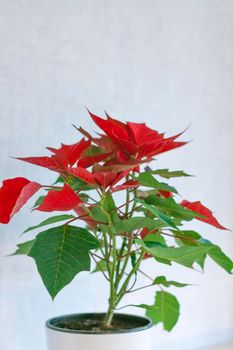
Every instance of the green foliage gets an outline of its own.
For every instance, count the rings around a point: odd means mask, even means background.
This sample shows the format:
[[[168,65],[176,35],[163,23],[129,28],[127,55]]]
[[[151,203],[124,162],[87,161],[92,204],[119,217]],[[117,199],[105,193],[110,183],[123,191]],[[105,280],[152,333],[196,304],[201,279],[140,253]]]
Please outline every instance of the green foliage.
[[[45,198],[47,196],[44,195],[39,197],[38,197],[33,206],[33,208],[34,208],[40,205]]]
[[[174,187],[170,186],[165,183],[160,182],[153,177],[149,172],[143,172],[145,173],[140,173],[140,175],[134,178],[141,184],[141,185],[146,187],[155,188],[159,190],[169,191],[175,193],[177,193],[177,191]]]
[[[155,285],[163,285],[165,287],[175,286],[176,287],[185,287],[189,285],[187,284],[182,283],[175,281],[168,281],[165,276],[159,276],[157,277],[156,277],[153,283]]]
[[[72,215],[62,214],[64,215],[59,215],[51,217],[43,221],[39,224],[34,226],[32,226],[26,229],[23,233],[27,233],[28,232],[44,226],[53,224],[54,223],[61,222],[59,221],[69,220],[74,218],[74,216]]]
[[[143,228],[147,228],[150,230],[157,229],[163,226],[163,223],[156,219],[155,220],[151,218],[142,216],[140,217],[134,217],[127,219],[119,221],[114,227],[115,227],[115,231],[118,233],[122,232],[131,233],[136,230]]]
[[[36,240],[34,238],[33,240],[27,241],[23,243],[21,243],[17,245],[17,250],[11,255],[21,255],[19,254],[25,255],[29,255],[30,252]]]
[[[178,230],[178,228],[173,220],[167,215],[162,212],[154,206],[148,204],[144,201],[136,199],[136,201],[140,203],[147,209],[155,216],[166,226],[174,228]]]
[[[152,170],[148,172],[152,174],[159,175],[161,177],[168,179],[176,177],[189,177],[193,175],[186,174],[184,171],[179,170],[177,171],[169,171],[169,169],[158,169],[156,170]]]
[[[155,325],[159,323],[162,323],[164,330],[169,331],[173,329],[177,322],[178,321],[180,308],[179,303],[176,297],[173,295],[167,292],[163,291],[158,291],[155,296],[155,300],[153,305],[149,305],[143,304],[137,306],[146,309],[146,314],[152,321]]]
[[[34,243],[30,251],[29,255],[35,259],[39,273],[50,295],[54,299],[58,292],[73,280],[77,273],[90,270],[90,261],[89,250],[96,249],[100,246],[98,240],[83,228],[72,226],[68,226],[64,225],[46,230],[38,234]]]
[[[203,217],[199,214],[194,212],[183,207],[179,204],[175,202],[176,201],[172,198],[162,198],[155,195],[150,195],[149,197],[145,199],[145,202],[158,208],[164,213],[169,216],[174,218],[178,218],[184,220],[189,221],[196,217]]]
[[[141,245],[145,250],[153,256],[160,259],[165,259],[171,262],[175,262],[190,268],[192,268],[194,263],[201,261],[205,258],[206,254],[210,256],[212,260],[214,260],[217,264],[231,274],[233,267],[233,263],[231,259],[224,254],[218,246],[212,244],[208,241],[202,242],[201,240],[197,246],[185,246],[176,248],[172,247],[152,247],[148,246],[146,241],[143,241],[137,238],[137,243]]]

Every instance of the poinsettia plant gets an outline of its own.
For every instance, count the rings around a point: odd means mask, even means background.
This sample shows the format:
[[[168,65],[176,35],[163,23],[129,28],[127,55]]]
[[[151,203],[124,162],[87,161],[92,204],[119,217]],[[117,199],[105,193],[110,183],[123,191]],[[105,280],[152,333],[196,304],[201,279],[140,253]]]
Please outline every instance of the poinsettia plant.
[[[160,154],[185,145],[187,142],[177,141],[182,133],[169,137],[151,129],[143,123],[121,122],[107,115],[107,119],[103,119],[89,112],[92,119],[103,132],[94,136],[80,127],[76,129],[84,136],[79,142],[71,145],[62,144],[59,149],[48,147],[51,156],[17,158],[23,161],[48,169],[58,174],[57,180],[53,184],[43,185],[21,177],[4,180],[0,192],[0,222],[6,225],[31,197],[40,191],[45,191],[37,200],[33,210],[45,212],[63,212],[59,215],[50,216],[42,222],[26,229],[25,233],[34,230],[40,231],[34,239],[19,244],[15,254],[25,254],[34,259],[44,284],[53,299],[81,271],[99,271],[107,281],[109,288],[108,308],[103,324],[103,328],[109,328],[115,311],[125,295],[143,288],[159,288],[151,305],[143,304],[134,306],[146,309],[146,313],[155,324],[162,322],[165,330],[170,331],[176,323],[179,315],[179,304],[175,296],[165,290],[171,286],[184,287],[188,284],[169,280],[164,276],[150,276],[144,269],[144,259],[150,258],[156,264],[164,264],[171,266],[176,263],[188,268],[193,268],[196,264],[203,268],[207,256],[228,272],[232,271],[233,263],[218,246],[203,238],[198,232],[186,229],[184,224],[192,220],[199,220],[222,230],[227,229],[219,223],[210,210],[198,201],[181,200],[176,188],[163,181],[176,177],[190,176],[182,171],[170,171],[166,169],[152,169],[147,165]],[[150,281],[145,285],[137,284],[141,273]],[[121,196],[115,196],[119,191],[123,192]]]

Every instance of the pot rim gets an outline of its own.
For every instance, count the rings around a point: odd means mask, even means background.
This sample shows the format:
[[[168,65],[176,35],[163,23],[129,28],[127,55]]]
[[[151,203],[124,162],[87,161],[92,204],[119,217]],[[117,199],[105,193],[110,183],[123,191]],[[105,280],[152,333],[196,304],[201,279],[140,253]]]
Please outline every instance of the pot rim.
[[[106,313],[97,312],[95,313],[82,313],[62,315],[48,319],[45,324],[46,328],[56,331],[61,332],[74,334],[103,335],[125,334],[143,331],[150,329],[153,325],[152,321],[148,317],[131,314],[119,313],[114,313],[114,317],[125,320],[128,320],[130,324],[130,320],[144,323],[144,324],[130,328],[126,329],[111,330],[95,331],[83,330],[67,329],[58,327],[54,323],[58,321],[64,320],[67,318],[83,317],[82,318],[93,316],[104,316]]]

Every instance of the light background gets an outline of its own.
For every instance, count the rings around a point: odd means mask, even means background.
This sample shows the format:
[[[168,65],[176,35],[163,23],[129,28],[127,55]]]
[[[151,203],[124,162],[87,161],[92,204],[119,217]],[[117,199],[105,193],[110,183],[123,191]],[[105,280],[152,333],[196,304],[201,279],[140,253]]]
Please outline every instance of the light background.
[[[19,156],[40,155],[45,154],[44,145],[56,146],[61,142],[71,143],[77,141],[77,134],[71,123],[95,130],[83,106],[88,106],[93,112],[102,114],[105,109],[113,116],[122,120],[145,121],[153,128],[173,134],[192,124],[183,139],[194,141],[184,148],[160,156],[155,166],[183,169],[197,177],[174,181],[185,197],[191,200],[201,200],[210,207],[227,227],[233,228],[232,212],[233,208],[233,154],[232,150],[233,114],[232,84],[233,63],[233,2],[229,0],[160,0],[84,0],[38,0],[0,0],[0,41],[1,45],[0,66],[0,178],[24,176],[42,183],[51,181],[56,177],[43,169],[10,159],[8,155]],[[45,350],[44,321],[49,317],[65,313],[105,310],[107,294],[104,281],[97,275],[91,277],[82,272],[52,303],[38,276],[33,261],[24,257],[3,257],[15,249],[19,234],[32,223],[36,223],[46,216],[36,213],[28,215],[33,199],[14,219],[9,226],[1,225],[0,250],[0,314],[0,348],[10,350]],[[233,278],[208,260],[205,275],[177,266],[171,269],[159,265],[155,267],[148,261],[145,266],[151,274],[165,274],[170,278],[197,284],[182,290],[171,290],[179,297],[181,304],[181,318],[173,333],[167,334],[159,326],[155,328],[154,339],[155,349],[171,350],[186,350],[230,340],[233,333],[233,301],[232,296]],[[218,231],[204,224],[197,224],[193,226],[206,237],[219,244],[232,257],[233,233]],[[149,290],[135,294],[132,302],[152,302],[154,292]]]

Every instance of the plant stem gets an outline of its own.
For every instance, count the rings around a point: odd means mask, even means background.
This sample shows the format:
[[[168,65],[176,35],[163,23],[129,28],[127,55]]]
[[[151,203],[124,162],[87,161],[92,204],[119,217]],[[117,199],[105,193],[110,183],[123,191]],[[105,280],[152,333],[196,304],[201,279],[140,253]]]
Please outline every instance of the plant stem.
[[[108,310],[105,316],[103,323],[103,328],[110,328],[112,319],[116,306],[116,297],[115,282],[114,284],[116,270],[117,260],[117,251],[116,240],[116,236],[111,216],[105,209],[103,203],[105,198],[104,194],[101,201],[101,208],[102,210],[106,215],[108,219],[109,228],[109,232],[112,243],[112,257],[113,257],[111,266],[109,263],[109,257],[106,261],[108,267],[109,275],[110,290],[109,301]]]
[[[130,281],[132,277],[138,269],[140,265],[141,261],[142,261],[145,254],[145,253],[142,249],[140,256],[137,261],[130,273],[129,273],[122,286],[117,296],[117,304],[119,303],[125,294]]]

